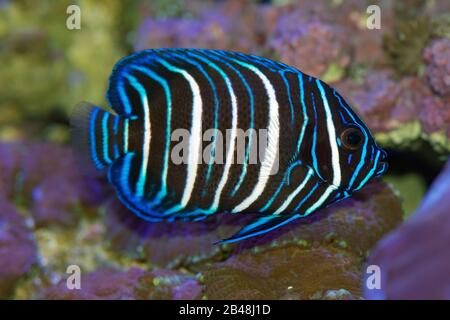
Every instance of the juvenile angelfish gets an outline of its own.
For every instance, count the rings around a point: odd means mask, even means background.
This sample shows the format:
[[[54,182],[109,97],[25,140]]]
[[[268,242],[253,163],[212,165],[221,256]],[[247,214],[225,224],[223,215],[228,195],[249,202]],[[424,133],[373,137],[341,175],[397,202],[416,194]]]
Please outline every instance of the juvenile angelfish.
[[[123,58],[116,65],[109,80],[107,99],[114,112],[109,112],[85,102],[78,105],[71,119],[75,144],[83,150],[98,170],[104,171],[122,203],[136,215],[150,222],[181,220],[197,221],[216,213],[259,213],[258,218],[231,237],[220,242],[233,242],[271,231],[293,220],[308,216],[318,210],[347,197],[364,186],[370,180],[383,174],[387,169],[386,152],[378,147],[368,128],[338,92],[323,82],[285,64],[256,56],[224,51],[193,49],[156,49],[142,51]],[[250,161],[257,135],[247,134],[243,151],[244,161],[237,161],[239,142],[238,133],[249,130],[267,132],[263,153],[256,161]],[[178,161],[176,156],[181,139],[175,132],[187,132],[184,152],[178,152],[185,161]],[[209,155],[209,161],[204,161],[204,154]]]

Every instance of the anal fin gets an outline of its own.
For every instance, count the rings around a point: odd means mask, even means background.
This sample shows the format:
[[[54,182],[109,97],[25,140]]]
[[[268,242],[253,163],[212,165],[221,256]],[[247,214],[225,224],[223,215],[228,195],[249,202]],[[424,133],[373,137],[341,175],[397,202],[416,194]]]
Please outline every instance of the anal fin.
[[[288,223],[302,217],[298,214],[286,216],[280,215],[267,215],[259,217],[228,239],[224,239],[217,242],[214,244],[227,243],[231,243],[243,240],[254,236],[261,235],[268,232],[278,228]]]

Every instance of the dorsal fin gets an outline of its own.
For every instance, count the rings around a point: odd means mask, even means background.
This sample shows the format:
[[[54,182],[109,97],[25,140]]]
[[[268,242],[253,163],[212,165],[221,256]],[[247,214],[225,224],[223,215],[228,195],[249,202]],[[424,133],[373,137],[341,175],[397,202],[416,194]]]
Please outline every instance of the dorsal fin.
[[[215,54],[224,58],[230,61],[237,60],[246,63],[250,64],[256,67],[262,67],[267,69],[273,72],[283,72],[287,71],[296,73],[301,72],[296,69],[281,62],[276,61],[272,60],[262,57],[238,52],[219,50],[215,50],[193,49],[206,55],[211,54]]]
[[[107,93],[107,98],[111,106],[118,114],[126,117],[141,116],[143,113],[142,96],[148,97],[150,105],[155,97],[170,95],[167,90],[175,91],[177,95],[184,94],[190,95],[191,93],[188,87],[184,86],[179,86],[174,82],[182,80],[179,73],[175,72],[173,68],[178,68],[188,72],[198,67],[194,64],[190,63],[188,59],[179,59],[180,55],[193,60],[194,55],[200,55],[207,59],[214,55],[214,59],[221,58],[230,61],[240,61],[246,63],[275,72],[289,71],[294,72],[299,72],[299,71],[282,63],[251,55],[235,52],[217,50],[195,49],[149,49],[131,55],[124,58],[117,63],[114,68],[109,81]],[[184,90],[188,92],[181,92]]]

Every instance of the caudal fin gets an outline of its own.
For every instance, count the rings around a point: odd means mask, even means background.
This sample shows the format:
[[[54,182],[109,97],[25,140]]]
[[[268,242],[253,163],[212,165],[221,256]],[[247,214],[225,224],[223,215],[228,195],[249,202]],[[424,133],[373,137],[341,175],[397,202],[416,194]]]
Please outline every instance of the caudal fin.
[[[70,119],[72,143],[83,168],[89,169],[92,165],[98,170],[102,170],[110,166],[114,161],[124,153],[124,125],[123,121],[120,117],[91,104],[87,102],[80,102],[74,109]]]

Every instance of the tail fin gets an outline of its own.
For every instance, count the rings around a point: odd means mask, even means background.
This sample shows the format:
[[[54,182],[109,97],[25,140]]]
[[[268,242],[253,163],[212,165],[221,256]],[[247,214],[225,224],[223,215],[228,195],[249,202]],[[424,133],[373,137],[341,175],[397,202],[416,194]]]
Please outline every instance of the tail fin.
[[[124,147],[124,128],[123,121],[120,117],[91,104],[87,102],[81,102],[75,108],[70,119],[72,143],[79,156],[82,166],[86,169],[93,164],[97,170],[102,170],[108,167],[118,158],[125,153]]]

